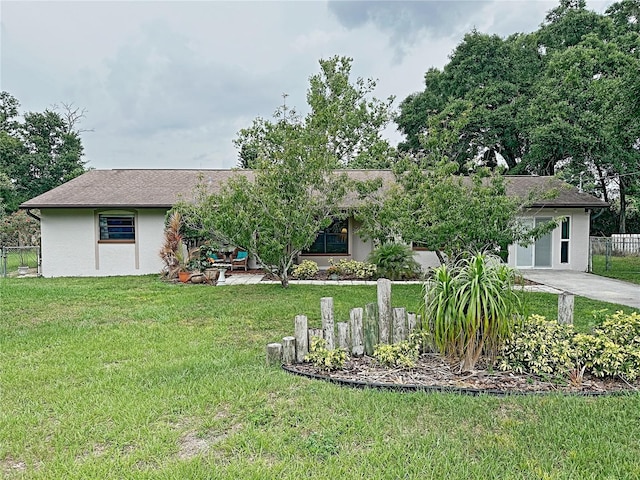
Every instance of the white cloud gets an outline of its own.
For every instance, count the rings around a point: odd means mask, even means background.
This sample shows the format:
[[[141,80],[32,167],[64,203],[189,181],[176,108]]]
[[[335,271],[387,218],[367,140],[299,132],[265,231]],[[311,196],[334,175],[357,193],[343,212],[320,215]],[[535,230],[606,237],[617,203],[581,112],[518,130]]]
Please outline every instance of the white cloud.
[[[87,109],[87,116],[82,127],[95,130],[84,134],[83,141],[89,166],[100,168],[134,167],[143,168],[223,168],[235,166],[238,158],[231,139],[257,116],[270,117],[287,92],[287,104],[305,113],[308,77],[318,72],[318,60],[340,54],[354,57],[353,76],[378,79],[377,97],[397,96],[397,103],[423,86],[423,75],[430,66],[443,67],[448,56],[470,28],[506,35],[513,32],[534,30],[557,2],[489,1],[470,2],[288,2],[155,1],[73,2],[2,1],[0,87],[15,96],[26,111],[40,111],[62,101]],[[598,2],[600,12],[610,2]],[[399,140],[391,127],[389,135]]]

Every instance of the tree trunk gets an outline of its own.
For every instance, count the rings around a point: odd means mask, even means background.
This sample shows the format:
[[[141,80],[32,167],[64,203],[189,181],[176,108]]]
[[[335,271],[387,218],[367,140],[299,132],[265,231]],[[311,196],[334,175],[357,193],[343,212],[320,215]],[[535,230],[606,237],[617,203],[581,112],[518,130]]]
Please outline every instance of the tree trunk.
[[[435,251],[437,257],[440,262],[441,265],[444,265],[445,263],[445,261],[441,251],[437,249]]]
[[[619,234],[626,234],[626,208],[627,204],[626,197],[626,183],[624,177],[619,177],[619,191],[620,203],[619,226]]]

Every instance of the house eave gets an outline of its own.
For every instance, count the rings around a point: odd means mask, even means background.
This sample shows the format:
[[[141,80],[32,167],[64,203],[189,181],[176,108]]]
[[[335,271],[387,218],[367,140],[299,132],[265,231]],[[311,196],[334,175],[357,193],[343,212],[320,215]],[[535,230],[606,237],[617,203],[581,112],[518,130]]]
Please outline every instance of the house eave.
[[[24,210],[31,209],[72,209],[76,210],[85,209],[168,209],[172,208],[172,205],[164,204],[146,204],[142,205],[130,204],[90,204],[80,205],[58,204],[34,204],[27,203],[19,205],[19,208]]]

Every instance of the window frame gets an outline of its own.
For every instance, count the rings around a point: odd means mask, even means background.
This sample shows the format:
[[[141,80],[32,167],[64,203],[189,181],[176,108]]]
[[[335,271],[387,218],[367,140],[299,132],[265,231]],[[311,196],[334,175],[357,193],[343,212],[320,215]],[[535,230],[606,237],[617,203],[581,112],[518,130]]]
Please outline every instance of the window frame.
[[[564,216],[561,223],[560,228],[560,264],[570,264],[570,249],[571,235],[571,221],[570,216]]]
[[[137,221],[135,212],[124,212],[120,211],[116,212],[110,211],[105,211],[103,212],[97,212],[98,243],[109,244],[132,244],[136,243],[137,237]],[[108,234],[111,229],[122,228],[126,228],[128,227],[132,233],[130,238],[123,237],[117,238],[104,238],[102,234],[106,231]],[[110,225],[108,221],[111,218],[125,218],[130,219],[129,224],[119,225]],[[103,227],[102,222],[103,218],[106,219],[107,224]],[[114,232],[115,236],[118,232]],[[124,233],[120,232],[120,236]]]
[[[349,254],[349,218],[343,219],[334,219],[330,225],[318,233],[312,245],[307,249],[302,252],[302,255],[329,256],[334,255],[336,256]],[[339,251],[327,252],[327,244],[339,245],[344,244],[344,251]],[[328,243],[326,238],[329,236],[337,236],[338,238],[343,237],[344,241]],[[311,248],[318,243],[321,238],[323,239],[322,244],[322,251],[312,251]]]

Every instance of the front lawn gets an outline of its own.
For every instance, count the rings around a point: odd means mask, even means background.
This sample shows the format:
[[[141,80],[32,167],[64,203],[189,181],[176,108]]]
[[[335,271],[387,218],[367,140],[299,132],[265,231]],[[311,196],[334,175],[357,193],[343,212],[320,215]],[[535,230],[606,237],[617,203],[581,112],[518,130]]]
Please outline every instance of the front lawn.
[[[608,266],[605,255],[593,255],[592,260],[592,270],[594,274],[617,279],[633,283],[640,284],[640,256],[610,256]]]
[[[375,286],[292,286],[286,291],[275,285],[213,287],[164,284],[152,276],[97,279],[0,279],[0,477],[45,479],[130,478],[250,479],[407,478],[483,479],[492,478],[640,478],[640,394],[597,398],[555,396],[535,397],[476,397],[430,393],[405,394],[373,390],[355,390],[298,377],[265,366],[265,345],[292,333],[295,314],[306,313],[314,326],[319,326],[321,297],[333,296],[337,321],[347,320],[349,308],[376,301]],[[590,311],[608,308],[610,312],[624,307],[576,298],[576,325],[583,330],[598,320]],[[554,318],[558,297],[548,294],[526,294],[527,309]],[[422,292],[419,285],[393,286],[393,304],[415,310]]]

